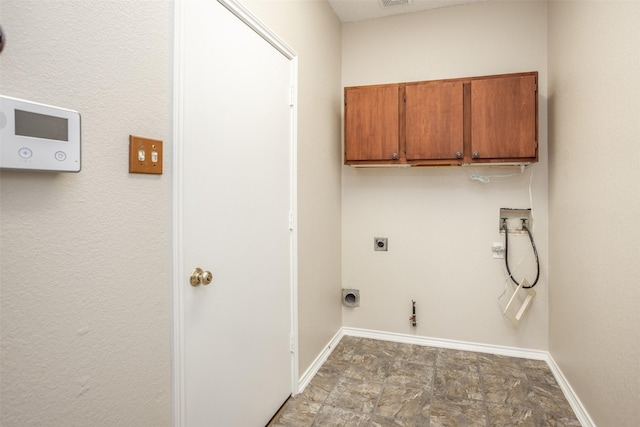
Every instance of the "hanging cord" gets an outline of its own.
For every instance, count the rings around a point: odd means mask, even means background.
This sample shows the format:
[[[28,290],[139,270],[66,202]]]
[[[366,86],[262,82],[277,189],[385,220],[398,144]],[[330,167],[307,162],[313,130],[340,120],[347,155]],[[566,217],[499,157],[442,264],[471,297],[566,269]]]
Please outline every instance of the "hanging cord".
[[[525,225],[523,220],[522,228],[527,231],[531,244],[535,257],[537,268],[537,273],[536,277],[534,281],[531,285],[522,287],[526,289],[533,288],[538,282],[540,274],[540,264],[537,249],[531,232],[527,226]],[[516,280],[514,278],[510,270],[508,260],[508,229],[507,222],[503,220],[502,227],[505,232],[505,263],[508,274],[512,281],[518,286],[521,284]]]
[[[518,176],[523,174],[525,169],[528,165],[523,163],[519,165],[520,167],[520,172],[516,173],[497,175],[479,175],[475,173],[472,174],[468,177],[472,180],[477,181],[484,183],[492,182],[492,179],[498,179],[498,182],[501,182],[500,179],[509,178],[514,176]]]

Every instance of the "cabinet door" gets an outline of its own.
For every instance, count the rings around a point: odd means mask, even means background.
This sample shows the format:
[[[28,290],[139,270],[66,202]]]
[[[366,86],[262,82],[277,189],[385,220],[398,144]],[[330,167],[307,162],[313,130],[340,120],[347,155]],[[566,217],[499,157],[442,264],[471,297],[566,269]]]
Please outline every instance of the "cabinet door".
[[[406,93],[406,160],[434,160],[462,158],[463,152],[463,83],[459,81],[453,82],[445,82],[435,81],[416,84],[408,84],[405,89]]]
[[[518,76],[504,76],[492,78],[475,80],[471,81],[471,151],[473,159],[500,159],[537,158],[537,80],[536,75],[520,75]]]
[[[397,160],[399,155],[399,85],[386,85],[371,87],[354,87],[345,89],[345,162],[367,160],[371,161],[382,160]]]

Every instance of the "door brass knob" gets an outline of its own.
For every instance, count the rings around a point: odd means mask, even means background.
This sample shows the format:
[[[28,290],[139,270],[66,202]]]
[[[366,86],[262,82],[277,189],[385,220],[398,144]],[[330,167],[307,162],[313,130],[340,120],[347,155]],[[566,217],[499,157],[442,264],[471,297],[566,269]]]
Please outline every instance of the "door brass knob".
[[[207,285],[211,283],[213,278],[213,274],[209,271],[204,271],[200,268],[195,268],[190,277],[190,282],[192,286]]]

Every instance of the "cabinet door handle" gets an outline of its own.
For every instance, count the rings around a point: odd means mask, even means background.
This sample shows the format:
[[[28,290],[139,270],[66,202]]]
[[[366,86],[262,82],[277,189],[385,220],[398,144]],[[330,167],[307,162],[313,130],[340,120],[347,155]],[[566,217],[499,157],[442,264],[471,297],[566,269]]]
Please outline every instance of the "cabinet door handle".
[[[394,152],[393,154],[392,152],[392,160],[397,160],[398,158],[398,154]]]
[[[458,159],[462,159],[463,155],[462,152],[458,151],[457,153],[456,151],[456,158]]]
[[[473,151],[472,158],[474,159],[478,159],[480,156],[479,152],[475,151],[474,153]]]

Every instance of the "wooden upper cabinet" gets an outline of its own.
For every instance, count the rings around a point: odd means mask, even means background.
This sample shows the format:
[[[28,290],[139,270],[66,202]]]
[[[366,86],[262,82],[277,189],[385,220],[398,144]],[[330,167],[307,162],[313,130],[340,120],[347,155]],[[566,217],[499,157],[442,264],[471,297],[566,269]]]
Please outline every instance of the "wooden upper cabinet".
[[[537,72],[523,73],[380,85],[347,87],[344,92],[345,99],[344,124],[345,165],[393,165],[402,164],[418,166],[487,163],[536,162],[538,158],[538,128]]]
[[[486,159],[537,159],[537,74],[530,73],[526,75],[503,76],[474,80],[470,82],[471,88],[471,135],[470,142],[473,160]]]
[[[354,161],[393,161],[399,158],[399,84],[345,88],[345,162]]]
[[[405,96],[406,160],[428,160],[463,159],[463,83],[459,81],[448,82],[444,81],[435,81],[405,85]]]

